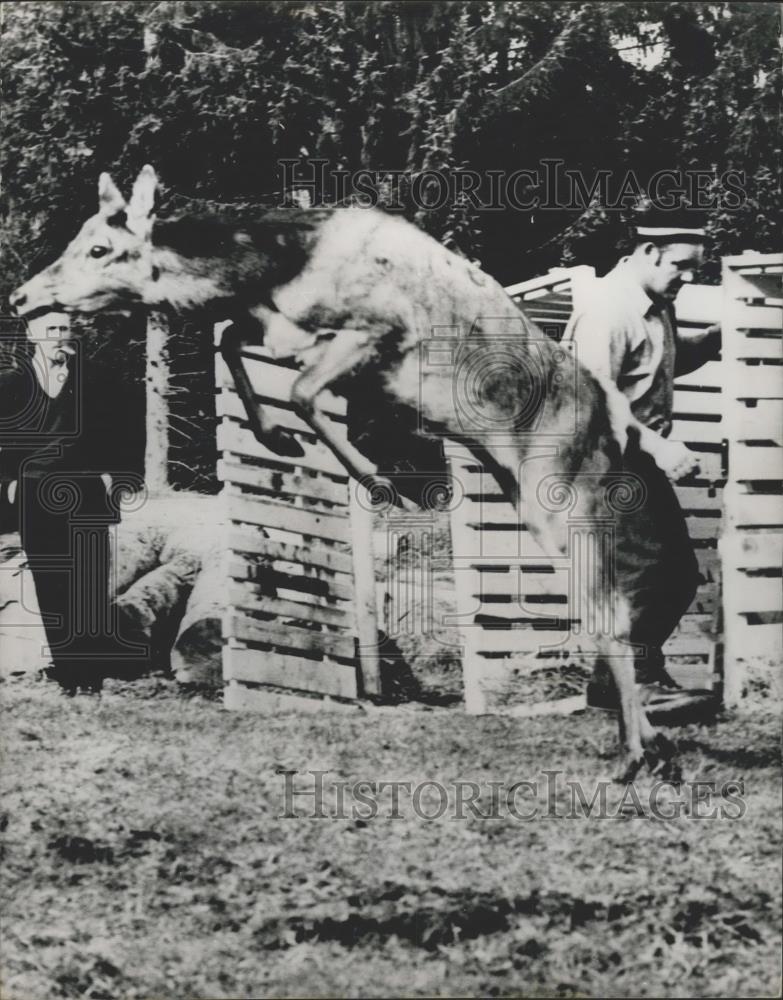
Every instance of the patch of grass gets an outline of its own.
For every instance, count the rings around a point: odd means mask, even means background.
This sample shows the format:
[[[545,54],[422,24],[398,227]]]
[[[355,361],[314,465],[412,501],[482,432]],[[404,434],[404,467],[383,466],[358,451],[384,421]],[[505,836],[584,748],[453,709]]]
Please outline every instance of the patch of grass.
[[[675,731],[689,782],[744,782],[743,818],[701,819],[692,793],[670,794],[671,818],[644,818],[618,808],[625,791],[616,785],[607,789],[609,818],[574,816],[567,780],[580,781],[588,796],[615,767],[615,722],[598,715],[518,721],[500,717],[465,717],[460,710],[409,706],[346,714],[266,717],[229,713],[195,690],[185,699],[162,677],[134,685],[109,682],[103,697],[62,698],[51,685],[22,680],[2,684],[4,759],[2,771],[2,995],[12,1000],[299,996],[776,996],[780,982],[780,773],[777,719],[772,716],[725,717],[715,725]],[[379,815],[332,818],[333,798],[326,799],[327,818],[285,818],[285,770],[299,791],[313,790],[309,770],[328,771],[327,780],[441,782],[536,781],[536,794],[519,799],[520,812],[539,810],[530,821],[482,808],[457,818],[419,819],[403,796],[399,818],[389,818],[390,794],[379,796]],[[296,813],[313,813],[312,794],[293,798]],[[643,801],[650,795],[651,778],[634,786]],[[554,789],[543,774],[549,768],[562,772]]]

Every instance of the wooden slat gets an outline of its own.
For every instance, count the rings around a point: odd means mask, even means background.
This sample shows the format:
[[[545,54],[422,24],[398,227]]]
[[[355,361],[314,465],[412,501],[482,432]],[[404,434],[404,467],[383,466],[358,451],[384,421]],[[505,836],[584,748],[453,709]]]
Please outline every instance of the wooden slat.
[[[464,498],[460,505],[460,513],[467,525],[473,528],[487,530],[492,530],[491,526],[496,526],[496,530],[512,529],[517,532],[525,530],[524,525],[520,523],[520,515],[509,503],[484,503],[480,501],[474,501]]]
[[[311,594],[319,597],[346,600],[353,600],[353,586],[346,583],[342,577],[311,576],[293,572],[287,572],[281,568],[272,568],[265,566],[255,566],[238,558],[229,560],[228,577],[241,582],[257,583],[279,591],[290,591],[302,594]]]
[[[687,613],[679,623],[677,635],[710,635],[714,632],[715,626],[715,622],[711,615],[707,614],[701,614]]]
[[[290,393],[293,383],[299,375],[298,370],[262,359],[247,350],[242,352],[246,370],[257,395],[263,399],[276,401],[281,405],[291,407]],[[319,396],[319,402],[324,412],[336,418],[344,418],[347,406],[346,401],[326,391]],[[235,387],[231,374],[224,362],[218,356],[216,363],[217,384],[221,387],[233,391]]]
[[[777,277],[779,283],[783,278],[783,253],[771,253],[756,251],[745,251],[741,254],[725,258],[726,266],[742,274],[752,274],[761,273]]]
[[[562,629],[536,629],[528,627],[517,627],[510,629],[483,628],[475,627],[477,634],[476,641],[479,649],[484,653],[512,655],[527,654],[534,656],[539,654],[546,647],[558,646],[565,649],[573,646],[575,640],[571,638],[570,629],[566,627]]]
[[[226,614],[223,625],[224,637],[238,639],[244,642],[251,642],[267,644],[282,648],[352,660],[355,654],[355,643],[352,637],[330,632],[309,630],[288,625],[281,625],[252,618],[235,611]]]
[[[783,496],[775,495],[747,493],[732,493],[727,517],[734,528],[754,527],[771,527],[783,530]]]
[[[494,596],[518,599],[519,595],[530,596],[542,596],[568,594],[568,570],[560,570],[553,573],[543,573],[539,574],[514,572],[512,568],[508,573],[498,572],[477,573],[466,581],[466,585],[472,595],[480,595],[484,598]],[[476,572],[469,569],[463,572]]]
[[[266,538],[256,531],[238,530],[229,535],[229,547],[235,552],[247,553],[285,562],[326,569],[345,574],[352,573],[352,563],[351,556],[348,552],[335,548],[330,548],[312,543],[297,545]]]
[[[781,644],[783,637],[783,629],[779,623],[755,623],[748,621],[743,614],[731,617],[731,623],[726,622],[726,628],[732,628],[735,633],[734,638],[740,656],[746,661],[759,660],[766,663],[778,664],[779,670]]]
[[[357,696],[356,671],[354,667],[334,662],[315,661],[273,652],[227,646],[223,652],[224,676],[226,680],[260,684],[268,684],[338,697],[353,698]]]
[[[565,326],[569,320],[571,311],[570,309],[554,306],[551,307],[522,303],[522,310],[531,321],[540,325],[548,324]]]
[[[738,568],[749,569],[770,569],[780,567],[783,563],[783,532],[760,532],[752,534],[741,532],[736,532],[723,537],[720,542],[720,547],[725,573]]]
[[[543,563],[547,562],[547,558],[536,544],[529,532],[508,530],[488,531],[481,532],[465,525],[462,532],[453,537],[453,548],[455,565],[465,565],[481,559],[495,562],[506,559],[536,559]]]
[[[444,615],[443,621],[446,626],[467,625],[476,622],[480,625],[491,625],[495,619],[499,622],[511,622],[516,621],[521,625],[534,618],[570,618],[569,607],[566,595],[533,594],[520,596],[516,594],[487,596],[477,592],[473,596],[471,607],[461,608],[458,613]]]
[[[348,501],[348,489],[346,483],[333,480],[323,474],[311,475],[301,470],[289,471],[275,470],[248,463],[242,463],[237,456],[233,456],[227,452],[224,458],[217,462],[217,476],[220,481],[267,491],[275,494],[319,500],[345,507]]]
[[[562,698],[551,701],[515,705],[498,709],[498,713],[515,718],[531,718],[554,715],[569,715],[584,711],[587,707],[586,695],[576,695],[566,698]]]
[[[682,388],[708,388],[719,389],[723,388],[725,381],[725,369],[722,361],[711,361],[692,372],[677,378],[674,383],[675,389]]]
[[[721,422],[674,419],[671,434],[672,439],[695,444],[707,443],[719,445],[726,435]]]
[[[763,441],[768,440],[783,446],[783,400],[761,400],[753,406],[740,406],[734,410],[734,427],[733,431],[737,441]]]
[[[755,576],[744,573],[740,577],[738,583],[739,595],[735,604],[736,610],[741,613],[747,613],[783,610],[783,581],[780,576],[771,577],[763,576]]]
[[[681,662],[677,654],[668,654],[666,669],[678,684],[687,689],[701,689],[714,690],[716,684],[720,682],[721,676],[715,672],[709,656],[702,658],[701,662],[691,662],[694,657],[687,657],[686,662]]]
[[[757,400],[764,399],[783,399],[783,366],[766,364],[753,365],[740,360],[727,365],[727,388],[733,396],[739,399]]]
[[[737,303],[734,308],[732,318],[733,324],[738,331],[743,332],[748,329],[761,330],[778,333],[783,329],[783,308],[762,304],[755,304]]]
[[[350,521],[343,513],[329,513],[279,502],[259,496],[251,496],[230,494],[225,498],[227,515],[230,519],[324,539],[348,542],[350,538]]]
[[[473,616],[476,624],[483,627],[489,627],[496,623],[507,623],[516,624],[521,627],[529,623],[533,619],[562,620],[576,618],[570,612],[568,603],[560,601],[544,602],[533,602],[524,597],[508,603],[493,603],[481,602],[477,596],[477,610]]]
[[[481,497],[504,498],[502,491],[495,477],[485,472],[479,472],[466,469],[456,469],[452,477],[460,494],[464,494],[474,499]]]
[[[289,401],[275,401],[269,402],[257,397],[269,419],[281,425],[305,433],[314,434],[312,427],[298,413]],[[216,397],[216,414],[220,417],[224,416],[242,421],[247,419],[245,407],[234,387],[223,387]],[[344,435],[345,418],[325,410],[325,415],[336,428],[341,429]]]
[[[685,511],[694,510],[700,510],[721,511],[723,506],[723,497],[721,489],[711,489],[707,487],[682,486],[676,485],[675,490],[680,505]]]
[[[719,516],[686,516],[686,522],[689,535],[693,540],[708,539],[715,539],[720,535],[721,519]]]
[[[663,647],[663,651],[666,656],[687,655],[698,655],[709,656],[712,646],[712,641],[708,636],[686,635],[675,635],[666,642]]]
[[[251,432],[238,423],[224,419],[219,425],[217,431],[217,447],[219,451],[249,456],[253,458],[263,459],[276,466],[289,468],[298,467],[329,473],[338,477],[343,476],[347,481],[348,475],[344,467],[325,445],[302,441],[304,456],[293,458],[280,456],[257,441]]]
[[[317,598],[312,597],[310,603],[260,595],[257,589],[251,584],[231,583],[228,589],[228,597],[230,605],[237,609],[273,615],[283,619],[294,619],[332,626],[352,627],[353,617],[351,610],[344,602],[333,605],[317,603]],[[304,599],[308,595],[298,595]]]
[[[673,410],[676,418],[692,415],[716,416],[722,416],[724,405],[721,392],[707,392],[684,388],[675,388],[673,402]],[[675,387],[679,383],[675,382]]]
[[[700,285],[688,283],[681,288],[675,303],[675,312],[678,325],[708,325],[719,321],[722,301],[721,286]]]
[[[291,408],[285,408],[269,403],[262,404],[264,415],[270,426],[275,425],[294,431],[299,435],[303,435],[310,440],[316,440],[316,435],[312,427]],[[227,418],[246,423],[247,415],[244,406],[236,393],[224,389],[216,397],[216,415],[221,418]]]
[[[505,287],[506,294],[515,299],[532,299],[536,297],[549,295],[558,286],[570,288],[570,279],[564,278],[562,272],[557,278],[551,275],[541,276],[511,285]]]
[[[734,349],[734,356],[740,360],[783,360],[783,338],[779,337],[745,335],[740,337]]]
[[[496,511],[503,511],[501,519],[508,523],[512,522],[511,508],[503,496],[493,476],[462,470],[457,473],[459,480],[459,488],[465,491],[467,497],[476,507],[465,507],[475,515],[477,506],[481,504],[487,520],[495,520]],[[675,491],[682,507],[687,509],[718,510],[722,508],[722,489],[705,486],[695,486],[688,484],[683,486],[677,485]]]
[[[733,298],[754,301],[761,299],[773,300],[774,304],[781,304],[781,280],[779,268],[758,262],[757,266],[752,266],[747,263],[744,253],[741,257],[723,258],[723,287]]]
[[[327,712],[344,714],[353,713],[359,708],[359,702],[342,700],[335,697],[314,695],[282,691],[266,686],[254,686],[230,680],[225,686],[223,703],[226,710],[250,712],[257,715],[277,717],[286,713],[311,714]]]
[[[731,447],[730,464],[730,472],[733,480],[746,481],[783,480],[783,448],[772,446],[767,447],[748,445],[741,442],[734,442]]]

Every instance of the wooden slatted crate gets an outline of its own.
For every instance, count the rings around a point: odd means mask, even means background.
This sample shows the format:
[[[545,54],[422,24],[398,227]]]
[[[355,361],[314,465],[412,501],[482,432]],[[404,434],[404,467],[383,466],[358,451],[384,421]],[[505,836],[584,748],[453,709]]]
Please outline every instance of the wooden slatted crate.
[[[726,433],[729,440],[729,478],[725,499],[725,533],[720,546],[723,565],[724,665],[724,698],[727,705],[752,704],[772,693],[779,699],[782,691],[780,666],[783,635],[783,581],[780,574],[783,551],[783,285],[783,255],[747,254],[723,260],[723,352],[726,368]]]
[[[451,524],[457,610],[455,621],[461,629],[465,707],[469,713],[503,712],[519,715],[540,713],[544,704],[550,710],[572,710],[584,705],[582,678],[563,678],[560,669],[580,646],[569,613],[569,587],[568,566],[555,563],[537,548],[514,508],[505,499],[493,477],[484,472],[467,449],[449,444],[447,448],[455,490],[461,499],[452,506]],[[552,672],[560,697],[552,694]]]
[[[248,428],[245,411],[225,362],[217,358],[219,478],[224,484],[223,497],[229,527],[227,597],[228,610],[223,621],[225,701],[227,708],[272,711],[291,707],[319,709],[325,706],[321,696],[329,696],[330,706],[350,704],[362,695],[379,693],[371,514],[340,462],[293,409],[289,393],[297,372],[264,356],[262,349],[248,348],[243,352],[244,365],[267,418],[292,431],[304,450],[302,457],[283,458],[259,443]],[[345,432],[345,401],[327,396],[326,409],[334,424]]]

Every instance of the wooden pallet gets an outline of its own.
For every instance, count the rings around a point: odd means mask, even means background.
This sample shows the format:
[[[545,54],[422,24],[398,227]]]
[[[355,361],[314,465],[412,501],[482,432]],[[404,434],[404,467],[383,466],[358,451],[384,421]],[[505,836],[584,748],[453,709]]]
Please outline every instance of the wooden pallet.
[[[757,701],[771,692],[780,698],[782,692],[780,664],[783,635],[783,581],[781,577],[783,535],[783,255],[745,254],[723,260],[723,352],[726,368],[726,400],[724,424],[729,442],[729,477],[725,498],[725,533],[720,545],[723,564],[724,666],[724,700],[731,706]]]
[[[228,609],[223,622],[225,701],[227,708],[269,711],[347,706],[363,695],[380,694],[372,553],[371,513],[340,463],[294,411],[289,394],[297,370],[267,358],[261,349],[247,348],[242,357],[258,400],[264,403],[266,416],[294,433],[305,454],[293,459],[281,457],[257,441],[247,426],[245,410],[222,358],[217,358],[219,478],[222,482],[228,533]],[[335,426],[345,431],[345,401],[329,396],[325,407]]]

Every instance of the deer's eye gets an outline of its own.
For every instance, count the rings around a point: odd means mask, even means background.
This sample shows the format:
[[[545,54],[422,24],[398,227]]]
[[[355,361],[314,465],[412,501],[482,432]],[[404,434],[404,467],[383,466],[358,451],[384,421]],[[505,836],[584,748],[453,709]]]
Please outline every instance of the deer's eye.
[[[89,252],[91,257],[96,259],[105,256],[109,251],[109,247],[101,245],[95,245],[91,247]]]

